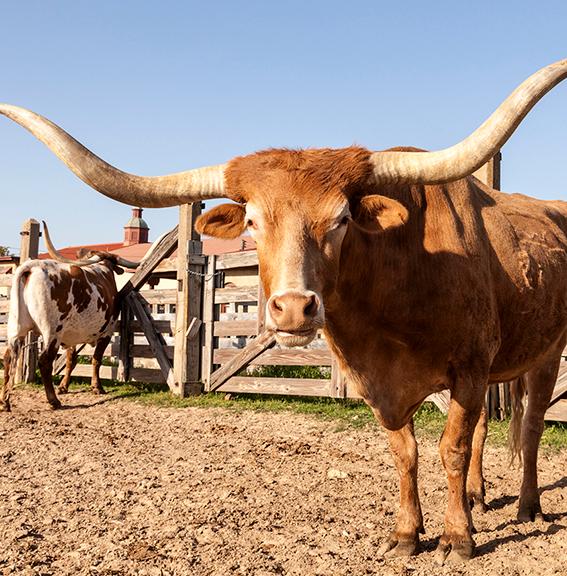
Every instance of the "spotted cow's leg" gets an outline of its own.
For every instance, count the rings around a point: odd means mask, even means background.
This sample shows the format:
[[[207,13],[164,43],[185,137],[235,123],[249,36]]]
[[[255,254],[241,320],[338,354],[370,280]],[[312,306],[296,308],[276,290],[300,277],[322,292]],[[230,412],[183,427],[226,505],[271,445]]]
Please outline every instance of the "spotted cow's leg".
[[[77,364],[78,353],[75,347],[66,349],[66,359],[65,374],[58,387],[59,394],[64,394],[68,392],[72,372]]]
[[[485,486],[483,474],[483,456],[484,446],[487,434],[487,425],[488,423],[486,406],[483,406],[479,419],[475,427],[473,436],[471,460],[467,478],[467,494],[471,507],[476,506],[481,512],[485,512],[487,509],[485,502]]]
[[[47,399],[52,408],[57,409],[61,407],[61,403],[57,397],[53,385],[52,376],[53,368],[53,364],[56,357],[59,346],[59,344],[56,340],[52,340],[40,356],[38,363]]]
[[[521,439],[521,446],[523,461],[523,476],[519,499],[518,520],[525,522],[543,518],[539,495],[537,473],[537,460],[539,444],[544,427],[544,416],[549,404],[555,386],[561,358],[561,352],[564,347],[562,343],[561,349],[554,358],[541,366],[530,370],[527,374],[528,405],[522,422]]]
[[[100,382],[99,371],[100,373],[100,367],[102,363],[102,358],[105,350],[109,343],[111,338],[109,335],[100,339],[96,344],[92,360],[92,379],[91,386],[94,393],[99,394],[105,394],[105,391]]]
[[[466,487],[468,470],[470,463],[473,437],[483,406],[487,384],[487,375],[476,378],[470,375],[456,376],[453,387],[447,422],[440,444],[440,454],[448,479],[448,501],[445,518],[445,531],[440,539],[436,554],[436,561],[441,564],[447,559],[451,561],[463,561],[471,558],[474,552],[474,542],[472,538],[473,525]]]
[[[422,513],[419,500],[417,480],[418,466],[418,453],[412,420],[398,431],[388,431],[390,447],[399,476],[400,490],[400,505],[397,520],[396,527],[378,551],[379,555],[388,557],[397,556],[409,556],[417,552],[419,544],[419,533],[424,533]]]

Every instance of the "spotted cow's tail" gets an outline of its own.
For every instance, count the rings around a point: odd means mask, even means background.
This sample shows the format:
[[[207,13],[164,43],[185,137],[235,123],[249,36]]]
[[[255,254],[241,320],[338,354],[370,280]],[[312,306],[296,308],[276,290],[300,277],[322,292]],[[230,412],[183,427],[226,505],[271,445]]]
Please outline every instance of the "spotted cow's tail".
[[[21,340],[29,331],[34,329],[35,325],[27,306],[24,297],[24,290],[32,273],[30,267],[25,264],[16,269],[12,283],[10,295],[10,302],[7,329],[7,334],[8,346],[12,348],[18,345],[17,342]]]
[[[510,383],[510,390],[512,414],[508,435],[508,445],[511,455],[511,462],[513,463],[517,457],[519,462],[522,462],[521,444],[521,431],[524,412],[524,401],[526,394],[527,385],[526,380],[526,375],[523,375]]]

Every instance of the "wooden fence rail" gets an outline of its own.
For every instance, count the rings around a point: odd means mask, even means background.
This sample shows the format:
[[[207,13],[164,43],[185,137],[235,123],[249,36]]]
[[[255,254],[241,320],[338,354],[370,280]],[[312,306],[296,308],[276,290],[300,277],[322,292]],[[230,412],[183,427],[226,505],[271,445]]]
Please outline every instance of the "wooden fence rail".
[[[194,218],[198,211],[187,208],[181,213],[184,225],[165,236],[120,292],[122,302],[120,323],[112,340],[104,353],[104,364],[101,368],[101,378],[122,381],[166,383],[173,392],[180,395],[206,391],[356,398],[356,392],[345,380],[323,336],[319,335],[308,347],[297,349],[283,349],[277,346],[273,336],[264,329],[264,296],[258,276],[258,261],[256,253],[251,251],[205,257],[200,253],[201,247],[191,231]],[[176,288],[147,289],[146,284],[163,260],[170,257],[180,244],[186,247],[177,271]],[[567,361],[563,360],[556,387],[546,419],[567,421]],[[4,353],[9,302],[7,291],[12,282],[13,268],[3,267],[0,271],[0,354]],[[492,386],[487,401],[491,417],[502,418],[509,414],[509,393],[506,384]],[[443,412],[448,408],[449,394],[445,393],[429,397]],[[318,368],[315,378],[297,378],[297,367]],[[73,374],[80,377],[91,377],[91,366],[79,363]],[[93,347],[84,346],[79,354],[89,359],[93,353]],[[277,373],[288,373],[290,377],[273,377],[277,367]],[[57,366],[60,372],[64,364],[63,356]]]

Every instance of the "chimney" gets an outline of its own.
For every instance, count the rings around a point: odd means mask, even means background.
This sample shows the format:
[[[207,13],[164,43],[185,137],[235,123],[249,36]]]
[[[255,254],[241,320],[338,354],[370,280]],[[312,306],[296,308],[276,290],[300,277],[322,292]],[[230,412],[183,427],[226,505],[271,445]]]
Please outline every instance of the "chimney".
[[[147,224],[142,217],[143,208],[132,208],[132,216],[124,227],[124,246],[128,246],[148,242],[149,228]]]

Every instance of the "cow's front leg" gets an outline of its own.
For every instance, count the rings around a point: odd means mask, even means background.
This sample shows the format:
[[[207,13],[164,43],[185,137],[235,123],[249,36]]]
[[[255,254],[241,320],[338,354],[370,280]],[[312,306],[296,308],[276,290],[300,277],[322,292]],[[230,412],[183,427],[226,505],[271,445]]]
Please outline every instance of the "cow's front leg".
[[[456,383],[453,391],[446,426],[440,444],[440,454],[448,479],[448,501],[445,519],[445,530],[437,547],[436,560],[442,565],[446,559],[450,561],[461,561],[470,559],[474,552],[474,542],[472,536],[473,526],[466,486],[471,454],[472,439],[483,405],[486,386],[476,386],[471,378]]]
[[[12,365],[13,353],[10,347],[8,347],[5,352],[3,362],[4,360],[4,379],[0,402],[0,409],[7,412],[11,411],[11,405],[10,400],[12,384],[13,374]],[[14,362],[17,361],[17,357]]]
[[[110,341],[111,337],[107,336],[97,341],[93,355],[92,362],[92,376],[91,385],[92,391],[96,394],[105,394],[105,391],[101,384],[99,374],[104,352]]]
[[[379,555],[388,557],[397,556],[409,556],[415,554],[419,545],[419,533],[424,533],[422,513],[419,500],[417,481],[418,463],[418,453],[412,420],[398,431],[388,431],[390,447],[399,476],[400,488],[400,505],[397,520],[396,527],[379,549]]]
[[[53,386],[52,375],[54,361],[56,357],[59,346],[58,341],[51,341],[39,358],[38,362],[43,384],[46,392],[47,399],[52,408],[57,409],[61,407],[61,403],[57,397]]]

